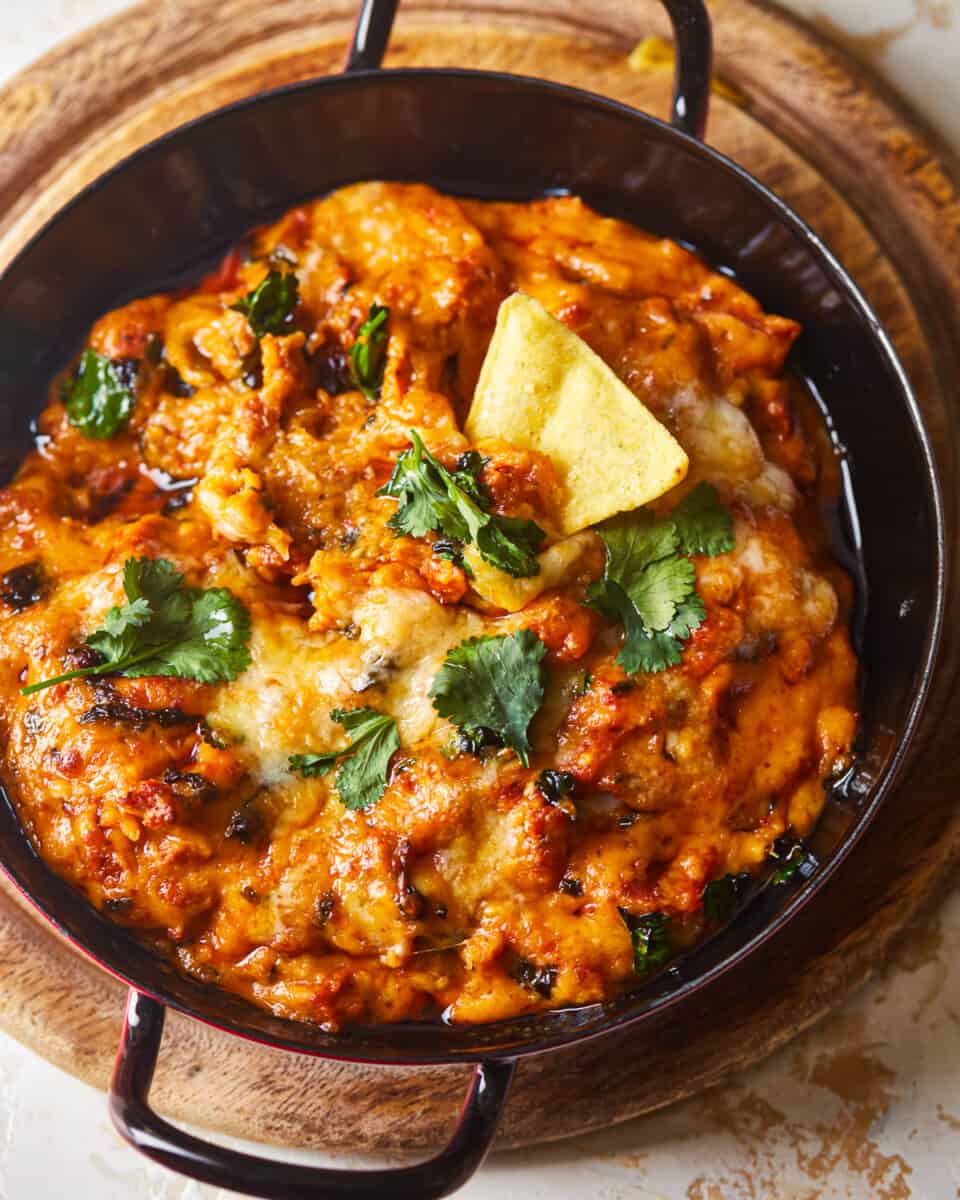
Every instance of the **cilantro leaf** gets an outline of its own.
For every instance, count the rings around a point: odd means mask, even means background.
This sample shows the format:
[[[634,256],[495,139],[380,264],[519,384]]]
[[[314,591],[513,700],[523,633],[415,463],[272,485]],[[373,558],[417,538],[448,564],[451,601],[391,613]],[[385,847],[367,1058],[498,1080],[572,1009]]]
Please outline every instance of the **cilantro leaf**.
[[[673,948],[669,917],[657,910],[637,917],[622,908],[619,912],[630,934],[633,948],[634,970],[635,974],[643,974],[666,962],[672,954]]]
[[[717,924],[725,923],[732,915],[745,890],[753,878],[749,872],[744,871],[736,874],[727,874],[706,884],[702,893],[703,912],[706,919]]]
[[[87,638],[85,643],[99,654],[101,661],[28,686],[20,690],[25,695],[70,679],[116,673],[128,677],[151,676],[171,676],[212,683],[235,679],[249,664],[250,619],[245,605],[227,589],[201,589],[184,587],[184,578],[166,559],[130,558],[124,564],[123,581],[128,604],[108,610],[102,627]]]
[[[299,281],[294,273],[271,270],[255,288],[232,304],[231,308],[245,315],[252,331],[258,339],[267,334],[281,335],[292,325],[294,311],[299,299]]]
[[[706,481],[700,481],[672,512],[670,518],[675,527],[681,551],[687,555],[700,554],[713,556],[730,552],[734,545],[732,515],[722,503],[715,487]]]
[[[589,587],[586,603],[609,620],[622,623],[626,637],[616,660],[627,673],[658,672],[680,663],[683,644],[706,618],[705,608],[695,586],[695,569],[689,555],[722,553],[732,547],[732,517],[720,503],[715,488],[701,482],[667,519],[655,520],[649,512],[640,512],[627,524],[617,523],[598,530],[606,551],[604,576]]]
[[[341,763],[336,779],[340,800],[350,810],[363,810],[372,806],[381,798],[386,787],[391,757],[401,746],[394,719],[367,706],[346,710],[333,710],[330,717],[344,727],[350,739],[350,745],[342,749],[324,753],[312,753],[289,756],[290,769],[305,777],[319,777],[327,774],[339,759]]]
[[[449,653],[430,690],[435,710],[469,735],[480,729],[492,730],[516,752],[524,766],[529,766],[530,744],[528,738],[529,724],[540,708],[544,698],[544,675],[542,663],[547,648],[531,630],[523,629],[512,635],[478,637],[464,641]]]
[[[388,523],[398,536],[422,537],[429,532],[437,532],[447,539],[475,544],[485,561],[515,577],[538,575],[540,568],[536,556],[545,538],[545,532],[533,521],[496,515],[489,512],[489,498],[478,477],[484,460],[473,451],[462,457],[455,472],[449,472],[426,449],[416,431],[410,430],[412,447],[400,454],[390,479],[376,494],[398,500],[397,510]]]
[[[101,440],[111,438],[127,424],[135,406],[135,394],[129,382],[113,360],[87,348],[82,354],[75,374],[62,383],[61,396],[69,421],[87,437]]]
[[[540,573],[540,567],[536,557],[545,539],[545,532],[533,520],[488,514],[487,522],[478,530],[474,540],[480,553],[484,560],[514,577],[527,577]]]
[[[373,303],[368,310],[368,317],[358,330],[357,339],[350,351],[350,368],[353,382],[369,401],[374,402],[378,399],[382,385],[389,334],[388,327],[390,312],[388,307]]]

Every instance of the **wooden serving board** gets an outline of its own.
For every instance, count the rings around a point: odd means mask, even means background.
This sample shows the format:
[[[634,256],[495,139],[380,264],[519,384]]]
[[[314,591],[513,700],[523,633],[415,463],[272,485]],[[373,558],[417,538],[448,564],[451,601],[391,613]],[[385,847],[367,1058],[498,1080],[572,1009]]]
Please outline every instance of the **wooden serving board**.
[[[816,34],[755,0],[713,0],[719,86],[710,119],[709,140],[782,194],[826,239],[866,291],[895,340],[922,403],[943,469],[953,478],[959,424],[953,400],[960,371],[960,209],[956,163],[877,80]],[[957,809],[960,706],[949,704],[960,653],[948,618],[948,643],[914,767],[858,849],[813,906],[752,960],[749,988],[730,978],[701,993],[695,1013],[683,1005],[654,1026],[522,1063],[501,1131],[501,1146],[528,1144],[614,1123],[697,1091],[766,1054],[823,1015],[869,975],[960,851]],[[147,0],[47,55],[0,91],[0,263],[86,182],[145,140],[221,104],[280,83],[340,69],[354,8],[343,0]],[[393,1069],[329,1063],[254,1046],[175,1016],[170,1020],[153,1098],[168,1115],[247,1137],[297,1146],[415,1152],[437,1145],[449,1129],[467,1080],[465,1068]],[[628,60],[642,37],[669,34],[666,19],[653,0],[403,0],[387,65],[471,65],[546,77],[610,95],[661,116],[668,111],[671,69]],[[62,942],[6,889],[0,886],[0,1027],[60,1066],[103,1088],[107,1082],[119,1031],[124,989]]]

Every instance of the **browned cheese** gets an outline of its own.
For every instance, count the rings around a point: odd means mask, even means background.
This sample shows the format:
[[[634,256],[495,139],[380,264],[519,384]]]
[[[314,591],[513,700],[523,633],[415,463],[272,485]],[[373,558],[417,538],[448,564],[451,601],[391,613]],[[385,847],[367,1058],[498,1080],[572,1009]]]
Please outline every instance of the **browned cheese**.
[[[824,783],[846,767],[855,730],[856,664],[848,636],[851,584],[832,559],[819,513],[835,489],[836,470],[812,403],[782,369],[798,330],[685,249],[594,213],[575,197],[516,204],[455,200],[422,185],[357,184],[290,212],[192,290],[137,300],[97,321],[87,344],[111,358],[140,360],[135,411],[123,433],[98,442],[69,424],[55,386],[40,422],[41,439],[0,499],[0,573],[32,561],[42,564],[42,598],[24,607],[0,605],[1,774],[42,857],[113,919],[145,933],[186,971],[278,1013],[327,1026],[438,1016],[467,1023],[610,998],[636,984],[630,935],[618,910],[666,913],[680,947],[702,935],[702,892],[707,881],[760,866],[781,833],[808,833],[824,804]],[[604,560],[598,537],[565,580],[511,615],[482,602],[459,565],[431,553],[431,538],[396,537],[387,524],[397,503],[378,496],[413,428],[447,468],[471,447],[461,430],[501,300],[521,288],[582,337],[676,436],[691,460],[688,483],[656,505],[666,511],[696,480],[710,480],[734,513],[734,551],[695,562],[707,616],[671,670],[627,677],[615,661],[622,632],[582,603]],[[197,587],[229,587],[250,609],[252,664],[235,682],[209,686],[172,678],[77,679],[24,698],[21,685],[66,671],[110,606],[124,603],[121,570],[129,556],[166,557]],[[547,698],[531,729],[534,752],[528,769],[507,749],[465,754],[427,695],[446,653],[465,638],[528,627],[547,644]],[[395,717],[401,743],[383,799],[363,812],[341,804],[333,775],[305,780],[288,771],[288,755],[344,744],[330,710],[367,704]],[[482,478],[499,513],[533,519],[554,539],[560,484],[549,459],[504,443],[487,443]],[[301,289],[294,332],[261,338],[259,371],[250,373],[255,337],[233,303],[264,279],[272,258],[295,269]],[[374,300],[391,308],[383,394],[373,403],[350,383],[348,353]],[[535,784],[544,767],[573,773],[577,804],[550,804]],[[522,963],[552,971],[550,989],[531,987]],[[225,836],[239,811],[256,811],[245,837]],[[170,480],[196,481],[171,505]]]

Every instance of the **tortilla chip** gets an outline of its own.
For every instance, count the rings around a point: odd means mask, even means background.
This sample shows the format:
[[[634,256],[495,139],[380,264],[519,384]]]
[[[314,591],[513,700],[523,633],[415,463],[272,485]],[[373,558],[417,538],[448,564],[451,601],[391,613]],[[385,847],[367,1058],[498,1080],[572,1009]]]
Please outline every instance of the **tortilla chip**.
[[[619,512],[632,510],[653,500],[681,482],[688,471],[688,458],[676,440],[591,348],[532,298],[518,292],[501,304],[493,337],[484,361],[465,428],[472,442],[494,437],[550,456],[566,488],[560,516],[564,533],[577,532]]]

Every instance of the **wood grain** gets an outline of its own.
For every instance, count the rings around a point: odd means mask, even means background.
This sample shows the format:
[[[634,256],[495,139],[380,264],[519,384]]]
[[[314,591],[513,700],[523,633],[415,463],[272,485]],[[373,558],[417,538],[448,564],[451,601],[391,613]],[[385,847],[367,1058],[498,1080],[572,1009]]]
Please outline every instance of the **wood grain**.
[[[718,74],[737,90],[715,97],[709,140],[782,194],[823,236],[862,285],[894,339],[920,399],[942,468],[953,475],[959,430],[952,383],[960,374],[960,211],[957,164],[872,76],[810,31],[753,0],[713,0]],[[523,1063],[501,1131],[504,1147],[557,1138],[619,1121],[691,1094],[768,1053],[827,1012],[866,978],[960,853],[956,764],[939,747],[960,745],[960,716],[951,700],[960,653],[956,632],[949,628],[947,649],[912,769],[859,850],[825,890],[822,902],[758,955],[769,986],[762,994],[742,996],[731,980],[702,992],[696,1011],[665,1015],[642,1035],[623,1034]],[[0,91],[0,264],[84,183],[148,139],[220,104],[281,83],[339,69],[354,10],[342,0],[170,0],[142,4],[53,51]],[[250,1045],[175,1015],[171,1017],[154,1094],[158,1107],[174,1117],[263,1141],[361,1151],[415,1152],[437,1145],[449,1128],[467,1079],[465,1069],[385,1069],[324,1062]],[[668,32],[657,4],[611,0],[455,0],[404,0],[388,65],[469,65],[543,76],[603,92],[661,116],[667,113],[671,75],[664,69],[632,70],[627,55],[642,36]],[[65,945],[4,887],[0,894],[0,1026],[60,1066],[102,1088],[107,1081],[119,1030],[124,989]]]

